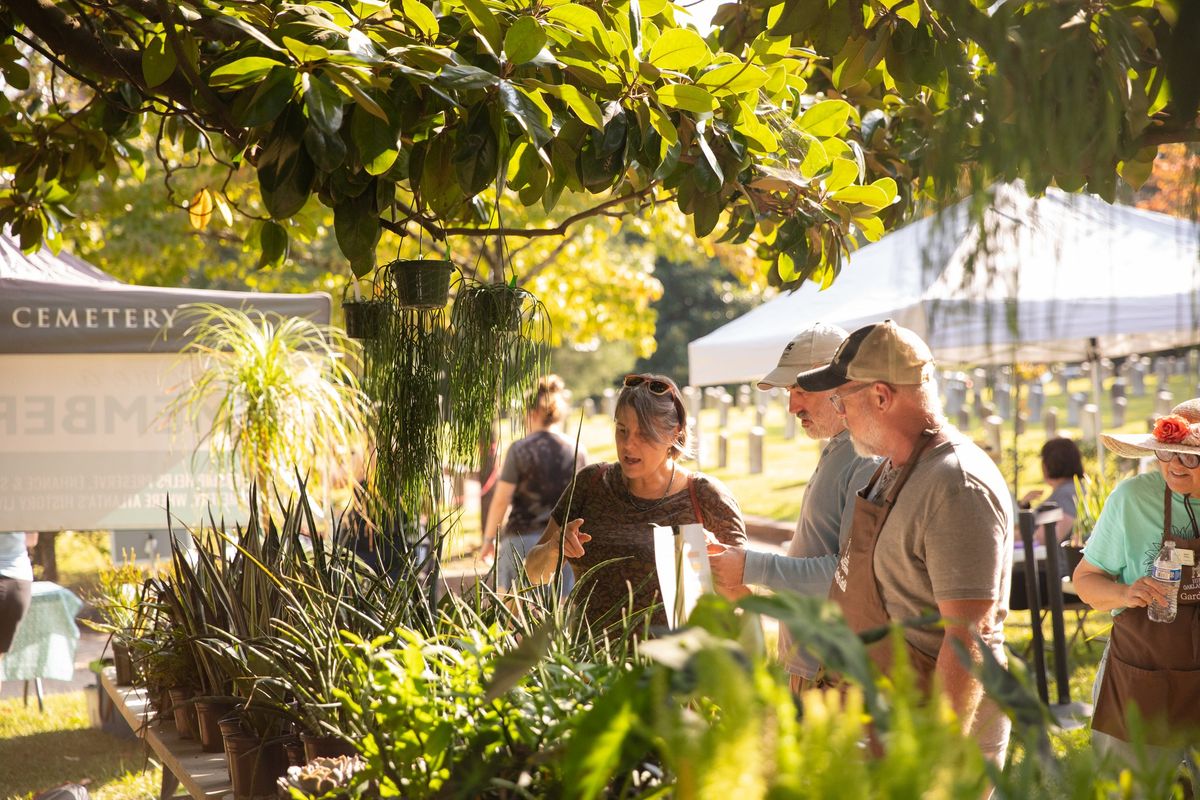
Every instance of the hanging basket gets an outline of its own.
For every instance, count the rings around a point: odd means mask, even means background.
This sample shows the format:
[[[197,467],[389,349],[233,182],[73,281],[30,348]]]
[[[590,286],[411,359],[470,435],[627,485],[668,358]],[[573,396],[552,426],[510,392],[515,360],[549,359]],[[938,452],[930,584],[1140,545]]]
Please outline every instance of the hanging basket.
[[[418,260],[397,260],[390,263],[388,267],[396,288],[398,301],[402,307],[427,309],[444,307],[448,301],[450,280],[454,269],[453,261],[420,259]]]
[[[344,301],[342,305],[344,316],[346,333],[349,337],[361,340],[373,340],[380,336],[386,317],[388,306],[385,302],[374,300],[361,300],[359,301]]]

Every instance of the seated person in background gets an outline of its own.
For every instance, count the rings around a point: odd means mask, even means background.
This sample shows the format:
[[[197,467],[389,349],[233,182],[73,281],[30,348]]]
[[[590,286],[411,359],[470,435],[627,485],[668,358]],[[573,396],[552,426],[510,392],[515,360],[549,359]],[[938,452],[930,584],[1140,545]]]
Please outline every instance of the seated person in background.
[[[1038,507],[1053,502],[1063,511],[1063,517],[1057,524],[1056,533],[1059,543],[1069,538],[1077,516],[1076,477],[1082,481],[1085,477],[1080,450],[1073,440],[1063,437],[1055,437],[1046,441],[1041,450],[1041,464],[1044,480],[1051,490],[1049,495]],[[1043,490],[1038,489],[1028,492],[1022,499],[1021,508],[1028,509],[1043,496]],[[1036,532],[1036,544],[1042,544],[1042,529],[1039,525]]]
[[[577,581],[575,596],[583,604],[586,623],[598,632],[620,622],[632,596],[632,614],[651,608],[651,625],[664,626],[668,623],[659,591],[652,527],[700,523],[723,544],[739,547],[745,546],[745,526],[735,498],[719,480],[680,467],[677,461],[690,453],[688,416],[676,383],[661,375],[630,375],[626,377],[615,407],[615,442],[618,462],[586,466],[559,499],[539,543],[530,550],[525,563],[529,580],[535,584],[553,581],[558,563],[561,530],[563,554]]]

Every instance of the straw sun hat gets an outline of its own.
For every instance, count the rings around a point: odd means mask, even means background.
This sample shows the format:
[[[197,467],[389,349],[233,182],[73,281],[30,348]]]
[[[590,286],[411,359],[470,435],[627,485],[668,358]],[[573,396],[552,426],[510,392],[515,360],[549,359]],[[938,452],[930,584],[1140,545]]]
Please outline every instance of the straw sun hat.
[[[1105,447],[1122,457],[1137,458],[1159,451],[1200,454],[1200,398],[1194,398],[1178,404],[1169,415],[1157,419],[1152,433],[1132,435],[1124,434],[1102,434],[1101,439]]]

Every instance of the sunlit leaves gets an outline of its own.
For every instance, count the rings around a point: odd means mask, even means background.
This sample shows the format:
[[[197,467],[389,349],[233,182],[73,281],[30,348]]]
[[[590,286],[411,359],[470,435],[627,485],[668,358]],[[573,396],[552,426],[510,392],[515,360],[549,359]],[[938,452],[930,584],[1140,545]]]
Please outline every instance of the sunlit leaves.
[[[845,100],[824,100],[814,105],[803,113],[798,122],[798,127],[814,136],[823,137],[830,137],[837,136],[843,132],[853,111],[852,107]]]
[[[175,53],[164,36],[154,36],[142,52],[142,70],[147,86],[152,87],[158,86],[167,80],[176,69],[176,58]]]
[[[649,62],[660,69],[683,71],[693,68],[704,66],[711,57],[708,47],[700,36],[693,31],[682,28],[666,30],[652,46],[647,57]]]
[[[711,112],[717,107],[717,102],[713,95],[701,87],[689,84],[668,84],[658,89],[657,96],[660,103],[666,106],[696,113]]]

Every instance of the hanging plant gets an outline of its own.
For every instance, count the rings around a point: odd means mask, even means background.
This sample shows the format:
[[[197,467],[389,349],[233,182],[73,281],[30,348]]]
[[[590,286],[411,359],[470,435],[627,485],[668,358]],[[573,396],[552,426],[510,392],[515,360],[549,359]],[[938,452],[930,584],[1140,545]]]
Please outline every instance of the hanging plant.
[[[375,406],[376,436],[372,485],[378,496],[398,509],[415,515],[440,503],[444,454],[443,395],[451,343],[444,310],[401,308],[389,305],[379,337],[366,342],[363,387]]]
[[[457,293],[452,313],[453,346],[449,386],[450,447],[452,455],[461,463],[473,463],[477,458],[480,444],[504,410],[521,405],[534,388],[538,377],[549,370],[550,322],[545,306],[531,293],[516,286],[515,280],[509,283],[464,283]]]
[[[431,309],[444,307],[448,302],[450,281],[455,268],[452,261],[431,259],[397,259],[386,265],[394,282],[399,306],[403,308]]]
[[[344,318],[344,325],[347,336],[360,340],[374,339],[379,336],[389,310],[390,304],[386,301],[375,297],[375,287],[371,281],[371,291],[365,296],[360,292],[357,281],[351,281],[342,292],[342,306]],[[347,299],[347,293],[352,286],[354,290],[354,299]]]

